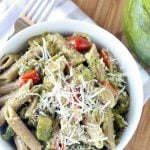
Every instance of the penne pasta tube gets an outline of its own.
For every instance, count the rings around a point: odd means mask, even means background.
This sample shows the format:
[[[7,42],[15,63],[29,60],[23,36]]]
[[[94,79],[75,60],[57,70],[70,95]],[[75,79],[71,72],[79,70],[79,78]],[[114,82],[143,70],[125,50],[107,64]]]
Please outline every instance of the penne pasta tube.
[[[33,85],[32,80],[29,80],[25,85],[20,88],[16,94],[13,99],[9,99],[7,102],[7,105],[9,105],[13,107],[13,109],[17,110],[19,108],[25,103],[29,101],[31,96],[30,94],[31,92],[31,88]]]
[[[28,146],[26,147],[29,147],[29,149],[34,150],[41,150],[41,146],[40,144],[33,135],[30,131],[25,125],[20,118],[16,113],[14,109],[9,105],[8,104],[4,112],[4,115],[9,125],[23,142],[24,143]]]
[[[31,95],[28,93],[32,92],[30,90],[33,84],[32,85],[32,80],[29,80],[25,85],[21,87],[15,95],[14,94],[12,99],[8,99],[6,103],[2,108],[0,111],[0,128],[5,122],[4,111],[6,106],[9,105],[15,110],[18,110],[22,105],[30,100]]]
[[[3,73],[0,75],[0,85],[5,85],[3,84],[9,83],[17,78],[18,74],[18,69],[19,69],[17,65],[17,63],[14,64]]]
[[[6,84],[0,87],[0,95],[4,95],[16,90],[19,88],[18,80],[17,79],[16,81]]]
[[[34,113],[34,111],[37,106],[38,101],[36,100],[38,100],[37,97],[35,97],[28,108],[25,114],[25,117],[28,118],[32,117]]]
[[[112,108],[107,108],[106,113],[104,120],[103,125],[104,134],[108,137],[107,143],[109,144],[109,148],[111,149],[115,149],[115,138],[114,133],[113,120],[114,122],[113,115],[111,109]]]
[[[0,111],[0,127],[2,127],[5,122],[4,111],[5,107],[3,106]]]
[[[92,46],[88,53],[85,54],[86,59],[89,66],[89,67],[96,76],[96,78],[99,79],[97,80],[101,82],[105,80],[105,72],[104,68],[100,62],[99,55],[95,44],[92,44]]]
[[[42,54],[40,47],[39,49],[38,46],[35,46],[35,47],[27,51],[18,61],[9,68],[3,73],[0,75],[0,85],[2,85],[8,83],[9,83],[17,78],[20,64],[23,64],[32,58],[35,58]]]
[[[19,137],[20,136],[15,136],[14,139],[15,145],[16,143],[17,150],[30,150],[28,148],[24,143]]]
[[[88,142],[92,145],[96,146],[99,150],[100,149],[104,146],[104,142],[106,139],[106,138],[101,127],[100,126],[103,121],[103,113],[99,110],[94,110],[89,113],[86,113],[84,116],[84,123],[86,127],[86,130],[90,138]],[[99,137],[96,141],[92,139],[94,139],[97,138],[95,137]]]
[[[2,106],[10,99],[14,99],[12,98],[16,95],[17,91],[13,91],[15,92],[12,92],[8,94],[4,95],[0,97],[0,106]]]
[[[16,60],[21,56],[17,54],[7,54],[3,56],[0,60],[0,71],[8,68],[14,63],[16,62]]]
[[[104,135],[104,134],[101,128],[98,126],[92,127],[94,126],[88,125],[87,124],[87,129],[86,127],[87,132],[90,137],[90,139],[88,141],[90,144],[95,146],[99,149],[101,149],[104,145],[104,141],[106,138]],[[97,137],[99,137],[99,142],[98,140],[96,141],[93,140]]]

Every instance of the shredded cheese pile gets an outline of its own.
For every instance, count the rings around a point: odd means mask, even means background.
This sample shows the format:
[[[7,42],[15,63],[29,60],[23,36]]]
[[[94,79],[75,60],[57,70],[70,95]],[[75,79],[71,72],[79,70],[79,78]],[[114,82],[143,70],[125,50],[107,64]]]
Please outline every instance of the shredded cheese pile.
[[[40,113],[43,114],[43,112],[47,111],[54,115],[55,111],[59,116],[59,119],[63,121],[61,128],[62,131],[67,129],[68,130],[64,132],[66,133],[60,132],[61,142],[62,143],[64,143],[67,147],[67,145],[78,144],[80,143],[79,139],[76,139],[75,136],[82,138],[82,141],[87,142],[91,142],[98,141],[96,140],[102,141],[106,139],[106,137],[102,136],[95,139],[90,139],[89,137],[83,136],[83,133],[86,128],[86,125],[82,126],[80,126],[79,122],[83,120],[83,115],[95,109],[97,110],[101,110],[102,116],[104,116],[104,111],[106,107],[111,103],[109,102],[105,103],[107,104],[102,104],[99,100],[98,95],[105,89],[104,87],[100,89],[98,88],[94,88],[94,84],[98,82],[98,81],[94,79],[89,81],[84,81],[83,77],[81,76],[82,80],[83,81],[79,84],[70,83],[68,82],[73,76],[71,72],[71,65],[69,69],[70,71],[69,75],[66,76],[65,77],[61,68],[61,63],[59,62],[51,62],[58,66],[59,70],[58,71],[58,77],[57,79],[52,70],[47,70],[53,79],[52,80],[54,84],[54,86],[52,90],[42,95],[42,98],[40,95],[40,102],[37,109],[40,110]],[[92,127],[96,125],[91,123]]]

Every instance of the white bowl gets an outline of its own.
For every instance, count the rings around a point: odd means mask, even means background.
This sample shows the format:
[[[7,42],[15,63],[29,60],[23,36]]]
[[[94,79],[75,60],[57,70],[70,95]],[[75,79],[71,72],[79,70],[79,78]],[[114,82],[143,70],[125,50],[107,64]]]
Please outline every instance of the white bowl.
[[[128,82],[128,88],[131,100],[130,102],[130,106],[129,111],[127,117],[128,121],[128,125],[124,132],[123,133],[120,139],[120,141],[116,148],[118,150],[122,150],[127,144],[133,135],[138,125],[141,116],[143,103],[143,94],[142,83],[139,72],[138,68],[133,58],[127,49],[118,39],[108,32],[100,27],[79,21],[70,20],[66,20],[64,21],[59,21],[45,22],[38,24],[34,25],[23,30],[10,39],[6,45],[4,47],[3,51],[0,51],[0,57],[4,54],[10,52],[17,52],[23,49],[24,46],[28,39],[32,37],[33,36],[46,32],[57,32],[63,34],[70,34],[76,32],[84,32],[89,34],[94,42],[99,46],[109,49],[110,51],[115,57],[119,63],[124,73],[126,74]],[[3,150],[12,150],[13,148],[5,141],[0,138],[0,149]]]

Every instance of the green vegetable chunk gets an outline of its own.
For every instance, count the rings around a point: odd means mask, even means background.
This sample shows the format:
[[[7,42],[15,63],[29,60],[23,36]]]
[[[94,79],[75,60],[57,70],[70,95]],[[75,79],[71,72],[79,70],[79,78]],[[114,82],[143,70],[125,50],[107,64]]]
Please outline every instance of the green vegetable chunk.
[[[118,128],[120,129],[124,129],[127,125],[127,123],[121,115],[114,113],[114,121]]]
[[[129,107],[130,100],[128,95],[127,94],[126,92],[124,95],[122,94],[119,96],[117,104],[113,109],[113,113],[114,112],[118,114],[123,114],[127,112]]]
[[[95,79],[95,76],[93,72],[82,64],[81,63],[78,67],[74,68],[72,68],[73,75],[74,73],[73,80],[71,80],[75,83],[79,83],[83,81],[82,80],[88,81],[93,79],[94,77]]]
[[[36,133],[37,138],[42,141],[46,142],[50,139],[52,131],[52,121],[49,117],[45,116],[39,116],[38,121]]]
[[[5,140],[10,140],[15,134],[15,133],[11,127],[9,125],[6,130],[5,134],[2,135],[2,138]]]

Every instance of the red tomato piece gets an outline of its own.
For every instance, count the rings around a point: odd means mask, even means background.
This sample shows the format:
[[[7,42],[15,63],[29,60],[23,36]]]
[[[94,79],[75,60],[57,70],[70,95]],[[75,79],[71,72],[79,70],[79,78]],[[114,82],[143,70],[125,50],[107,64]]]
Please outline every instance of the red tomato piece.
[[[91,42],[89,42],[86,38],[79,36],[69,36],[71,37],[67,37],[67,38],[69,42],[74,48],[80,52],[84,52],[90,48],[91,46]]]
[[[107,51],[103,49],[100,51],[100,58],[103,58],[103,60],[106,65],[107,67],[108,65],[108,68],[111,63],[111,59]]]
[[[29,71],[28,71],[21,75],[20,79],[19,77],[20,82],[19,85],[21,86],[28,82],[29,78],[30,79],[34,82],[32,83],[35,84],[39,82],[40,81],[40,77],[39,73],[35,70],[31,70]]]

